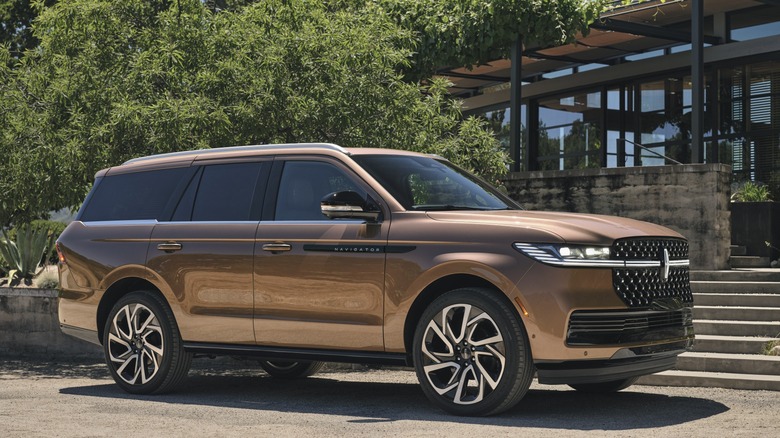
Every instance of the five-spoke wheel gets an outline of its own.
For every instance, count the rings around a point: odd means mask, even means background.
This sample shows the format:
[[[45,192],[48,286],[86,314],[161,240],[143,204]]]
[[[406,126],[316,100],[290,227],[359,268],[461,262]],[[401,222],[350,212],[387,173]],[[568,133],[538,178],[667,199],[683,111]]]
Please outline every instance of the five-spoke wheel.
[[[169,391],[181,382],[189,370],[191,355],[183,350],[177,327],[173,323],[173,315],[165,302],[156,294],[145,290],[128,294],[119,300],[112,309],[106,322],[103,335],[103,344],[107,362],[114,380],[125,390],[132,393],[157,393]]]
[[[427,308],[419,322],[415,333],[413,356],[418,378],[426,395],[432,401],[447,411],[461,415],[488,415],[498,413],[510,408],[520,400],[529,387],[533,372],[531,357],[524,329],[517,316],[517,312],[490,290],[474,288],[465,288],[446,293],[438,298]]]

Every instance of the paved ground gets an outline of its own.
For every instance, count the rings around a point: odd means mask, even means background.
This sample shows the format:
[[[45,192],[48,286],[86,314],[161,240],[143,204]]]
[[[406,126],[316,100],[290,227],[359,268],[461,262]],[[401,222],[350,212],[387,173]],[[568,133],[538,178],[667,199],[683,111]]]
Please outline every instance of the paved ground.
[[[88,363],[44,364],[0,359],[0,437],[65,436],[159,437],[178,436],[272,436],[276,437],[363,436],[434,436],[438,437],[539,436],[698,436],[702,437],[741,436],[779,436],[780,392],[745,391],[705,388],[672,388],[635,386],[624,392],[597,396],[581,394],[562,386],[535,386],[516,408],[500,416],[487,418],[460,418],[447,415],[433,408],[424,397],[411,371],[386,370],[325,372],[307,380],[289,382],[273,380],[244,362],[215,363],[203,358],[195,362],[185,389],[175,394],[160,396],[130,396],[112,383],[103,364]]]

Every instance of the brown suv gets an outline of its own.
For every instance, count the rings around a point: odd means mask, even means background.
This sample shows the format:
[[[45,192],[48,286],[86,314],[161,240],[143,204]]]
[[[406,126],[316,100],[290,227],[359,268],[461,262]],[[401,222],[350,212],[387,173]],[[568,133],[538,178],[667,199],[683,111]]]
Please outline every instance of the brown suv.
[[[171,390],[185,378],[194,354],[254,356],[271,376],[290,378],[312,375],[327,361],[414,366],[425,395],[440,408],[461,415],[488,415],[509,409],[524,396],[535,373],[540,383],[567,384],[582,391],[616,391],[631,385],[639,376],[671,368],[693,339],[687,241],[668,228],[617,217],[526,211],[488,184],[438,157],[384,149],[346,149],[330,144],[289,144],[200,150],[138,158],[100,172],[76,219],[59,238],[61,293],[59,312],[63,332],[103,345],[109,370],[119,386],[130,393],[157,393]]]

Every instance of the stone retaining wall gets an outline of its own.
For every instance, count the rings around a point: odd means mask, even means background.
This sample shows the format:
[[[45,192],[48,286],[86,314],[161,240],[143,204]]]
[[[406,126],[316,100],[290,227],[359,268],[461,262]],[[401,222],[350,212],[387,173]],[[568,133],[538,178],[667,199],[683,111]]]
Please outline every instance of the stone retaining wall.
[[[590,169],[561,171],[540,171],[512,173],[504,182],[510,195],[528,209],[603,214],[627,217],[655,223],[669,227],[687,237],[690,243],[691,269],[706,270],[730,269],[728,264],[730,240],[730,194],[731,172],[730,166],[719,164]]]
[[[58,317],[58,294],[56,290],[34,289],[0,288],[0,359],[12,357],[34,357],[42,359],[59,360],[93,357],[98,359],[102,357],[102,350],[99,346],[65,335],[60,331]]]

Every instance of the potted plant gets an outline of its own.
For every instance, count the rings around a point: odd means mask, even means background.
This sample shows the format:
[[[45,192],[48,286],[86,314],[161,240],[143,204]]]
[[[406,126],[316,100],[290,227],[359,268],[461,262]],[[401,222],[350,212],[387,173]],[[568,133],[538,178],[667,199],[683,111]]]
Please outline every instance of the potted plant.
[[[778,259],[780,253],[777,249],[780,245],[780,203],[772,201],[768,186],[758,183],[746,182],[737,188],[731,198],[731,237],[732,245],[745,247],[747,256],[766,258],[766,266],[769,266],[770,261]]]

